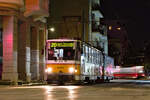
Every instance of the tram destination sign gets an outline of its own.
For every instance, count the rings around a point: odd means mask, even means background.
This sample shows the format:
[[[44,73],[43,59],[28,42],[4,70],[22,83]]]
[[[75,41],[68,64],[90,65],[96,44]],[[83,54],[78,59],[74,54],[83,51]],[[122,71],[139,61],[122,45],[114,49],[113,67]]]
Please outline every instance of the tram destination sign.
[[[51,47],[73,47],[74,45],[74,43],[67,42],[61,43],[63,42],[52,42],[50,46]]]

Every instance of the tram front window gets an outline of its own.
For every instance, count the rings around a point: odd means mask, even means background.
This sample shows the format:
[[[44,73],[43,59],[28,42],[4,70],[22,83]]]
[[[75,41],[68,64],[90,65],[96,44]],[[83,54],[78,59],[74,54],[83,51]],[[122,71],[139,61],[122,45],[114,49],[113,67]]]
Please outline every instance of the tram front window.
[[[58,48],[52,48],[48,50],[48,60],[74,60],[75,56],[75,50],[73,48],[69,47],[60,48],[56,47]]]

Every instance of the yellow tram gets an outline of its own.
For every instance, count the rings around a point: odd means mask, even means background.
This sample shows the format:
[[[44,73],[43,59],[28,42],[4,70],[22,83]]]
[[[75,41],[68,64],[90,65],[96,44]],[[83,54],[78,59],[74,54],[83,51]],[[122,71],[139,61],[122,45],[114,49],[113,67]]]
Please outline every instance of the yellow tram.
[[[56,81],[61,82],[93,82],[97,80],[98,79],[102,79],[102,70],[103,59],[101,51],[91,46],[86,43],[79,41],[81,40],[65,39],[50,39],[52,40],[47,40],[46,49],[46,67],[45,71],[47,75],[47,81],[50,82]],[[108,80],[108,77],[107,78]]]

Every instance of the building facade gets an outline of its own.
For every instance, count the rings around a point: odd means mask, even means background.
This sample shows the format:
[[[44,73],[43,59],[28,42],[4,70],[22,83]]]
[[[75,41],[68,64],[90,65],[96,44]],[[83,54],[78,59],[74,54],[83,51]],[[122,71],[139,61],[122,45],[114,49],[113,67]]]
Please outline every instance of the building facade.
[[[109,51],[108,51],[110,56],[114,57],[115,61],[115,65],[124,65],[125,61],[126,58],[127,60],[127,57],[129,49],[129,42],[127,33],[126,26],[125,28],[126,21],[120,20],[105,20],[105,24],[107,25],[108,31],[107,30],[108,38],[108,45]]]
[[[49,0],[0,0],[0,72],[1,80],[4,81],[9,81],[15,84],[19,81],[32,82],[30,81],[37,80],[44,80],[44,68],[45,60],[43,51],[45,47],[46,31],[46,18],[44,17],[48,17],[49,14],[48,9]]]
[[[56,38],[70,38],[79,39],[83,41],[85,41],[91,44],[104,50],[105,53],[108,54],[108,48],[107,43],[108,45],[107,38],[107,34],[106,27],[100,23],[101,18],[103,18],[103,16],[100,9],[100,1],[102,0],[51,0],[50,8],[50,12],[51,16],[48,19],[48,27],[51,28],[55,28],[55,31],[51,32],[50,30],[48,34],[49,39]]]

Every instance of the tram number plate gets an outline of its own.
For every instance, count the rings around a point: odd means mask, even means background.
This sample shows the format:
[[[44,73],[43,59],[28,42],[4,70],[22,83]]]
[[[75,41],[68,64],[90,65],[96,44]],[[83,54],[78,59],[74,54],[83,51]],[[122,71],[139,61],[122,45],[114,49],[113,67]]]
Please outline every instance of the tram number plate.
[[[59,69],[64,69],[64,67],[56,67]]]

